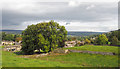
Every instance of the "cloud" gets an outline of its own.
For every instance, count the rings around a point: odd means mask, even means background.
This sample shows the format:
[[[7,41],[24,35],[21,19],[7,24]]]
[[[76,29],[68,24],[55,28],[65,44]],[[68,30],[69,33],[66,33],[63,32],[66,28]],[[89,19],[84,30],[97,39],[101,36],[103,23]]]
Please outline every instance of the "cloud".
[[[80,5],[80,2],[76,1],[69,1],[68,5],[71,7],[75,7]]]
[[[88,10],[95,7],[95,5],[91,4],[93,5],[88,6],[86,9]]]
[[[117,22],[117,3],[105,3],[87,2],[83,2],[72,1],[68,2],[27,2],[29,3],[24,2],[6,3],[3,5],[2,16],[3,25],[3,29],[24,29],[28,26],[27,25],[35,24],[39,22],[53,20],[57,21],[60,25],[65,25],[68,31],[74,30],[79,31],[83,30],[90,31],[88,30],[95,31],[107,31],[116,30],[117,28],[118,23]],[[66,26],[66,25],[67,22],[70,23],[70,24]],[[79,26],[79,28],[75,27],[78,26]]]

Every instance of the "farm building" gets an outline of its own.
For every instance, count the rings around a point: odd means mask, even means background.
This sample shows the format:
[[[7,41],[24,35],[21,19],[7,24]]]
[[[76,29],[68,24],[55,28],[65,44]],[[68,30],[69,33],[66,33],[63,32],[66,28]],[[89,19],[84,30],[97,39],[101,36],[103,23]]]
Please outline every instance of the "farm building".
[[[1,41],[2,45],[14,45],[16,43],[12,41],[2,41],[2,43]]]
[[[11,41],[2,41],[1,44],[4,45],[20,45],[21,43],[21,41],[17,42]]]
[[[11,46],[6,46],[2,49],[5,51],[20,51],[21,50],[21,46],[19,45],[9,45]]]
[[[84,41],[66,41],[65,44],[64,48],[65,46],[65,48],[70,47],[75,47],[73,46],[77,45],[79,46],[84,45]]]

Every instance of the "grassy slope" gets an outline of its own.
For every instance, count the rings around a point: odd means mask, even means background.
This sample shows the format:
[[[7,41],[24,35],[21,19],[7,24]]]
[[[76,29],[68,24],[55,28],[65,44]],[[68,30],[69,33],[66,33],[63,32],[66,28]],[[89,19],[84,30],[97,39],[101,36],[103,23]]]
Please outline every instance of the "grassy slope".
[[[0,69],[2,66],[2,47],[0,45]]]
[[[51,55],[43,57],[35,58],[33,60],[33,57],[29,58],[24,58],[18,57],[20,56],[13,53],[7,52],[2,51],[4,52],[1,54],[3,54],[2,58],[3,56],[2,62],[3,60],[3,66],[6,67],[50,67],[48,66],[53,67],[97,67],[95,66],[100,67],[117,67],[118,65],[118,56],[116,55],[117,56],[103,55],[88,54],[76,53],[72,53],[61,55]],[[87,48],[84,49],[84,46],[82,49],[85,50],[85,49],[88,50],[95,51],[97,50],[92,50],[95,49],[99,50],[97,51],[105,51],[109,52],[113,51],[112,52],[116,50],[116,49],[113,48],[115,47],[109,46],[110,47],[105,46],[104,48],[106,47],[109,49],[105,50],[104,49],[100,47],[97,49],[98,47],[94,48],[92,45],[93,48],[93,49],[91,47],[89,49],[89,46],[86,46]],[[78,50],[80,49],[78,48],[77,48]],[[112,49],[110,48],[112,47]]]
[[[19,56],[13,53],[3,51],[2,54],[3,54],[2,57],[2,66],[5,67],[61,67],[59,66],[65,67],[69,67],[67,66],[74,67],[79,65],[66,64],[63,64],[59,62],[55,62],[43,60],[34,59],[28,58],[23,58],[17,57]]]
[[[66,49],[78,50],[87,51],[92,51],[105,52],[109,52],[118,53],[116,54],[120,53],[118,51],[120,48],[115,46],[98,46],[90,45],[86,45],[84,46],[75,47],[63,48]]]
[[[117,67],[118,65],[118,56],[103,55],[88,54],[76,53],[69,53],[71,54],[63,55],[51,56],[47,56],[43,58],[43,57],[38,58],[42,60],[43,60],[58,61],[65,64],[70,63],[75,65],[79,65],[85,67]]]

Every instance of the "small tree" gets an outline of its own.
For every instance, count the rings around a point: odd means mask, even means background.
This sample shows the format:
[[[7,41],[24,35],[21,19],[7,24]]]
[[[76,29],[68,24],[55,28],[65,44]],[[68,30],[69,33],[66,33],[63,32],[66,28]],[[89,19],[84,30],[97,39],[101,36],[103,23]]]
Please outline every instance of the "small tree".
[[[86,39],[85,42],[86,44],[90,44],[92,42],[90,40]]]
[[[96,38],[95,43],[100,45],[104,45],[108,43],[108,39],[105,34],[102,34],[100,35]]]
[[[111,45],[118,45],[118,41],[119,42],[117,37],[115,36],[112,37]]]

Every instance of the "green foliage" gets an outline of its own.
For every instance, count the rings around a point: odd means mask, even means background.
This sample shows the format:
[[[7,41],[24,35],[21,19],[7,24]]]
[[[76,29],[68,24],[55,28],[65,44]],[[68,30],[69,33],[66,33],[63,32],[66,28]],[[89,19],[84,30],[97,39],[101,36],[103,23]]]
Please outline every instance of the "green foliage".
[[[2,40],[5,40],[12,41],[10,40],[14,41],[14,34],[6,34],[4,31],[2,34]]]
[[[119,46],[120,44],[120,29],[118,30],[112,31],[109,33],[107,33],[107,36],[109,40],[111,43],[111,45],[115,45]]]
[[[102,34],[98,36],[95,41],[95,44],[104,45],[108,43],[108,39],[105,34]]]
[[[115,36],[113,36],[111,41],[111,45],[118,45],[118,41],[119,42],[117,37]]]
[[[72,36],[68,35],[67,37],[67,41],[72,41],[72,37],[71,39]]]
[[[112,44],[110,43],[112,42],[108,42],[108,45]]]
[[[86,39],[85,42],[86,44],[90,44],[92,42],[90,40]]]
[[[49,52],[53,50],[58,47],[63,47],[65,43],[66,39],[67,40],[66,36],[67,38],[67,32],[64,26],[60,26],[58,23],[51,20],[52,21],[48,22],[39,23],[35,25],[31,25],[29,26],[23,31],[22,36],[23,37],[22,44],[22,50],[25,54],[29,54],[31,53],[27,50],[29,49],[32,53],[33,55],[34,51],[35,50],[42,50],[46,52]]]
[[[68,41],[76,41],[74,40],[84,41],[86,39],[90,39],[90,37],[88,36],[74,36],[68,35],[67,38]]]
[[[110,32],[109,36],[108,36],[110,41],[112,41],[113,36],[116,36],[120,42],[120,28],[119,30],[113,31]]]
[[[2,40],[11,41],[15,41],[17,37],[20,37],[21,39],[21,35],[19,34],[14,34],[3,32],[1,33],[0,33],[2,37]]]

